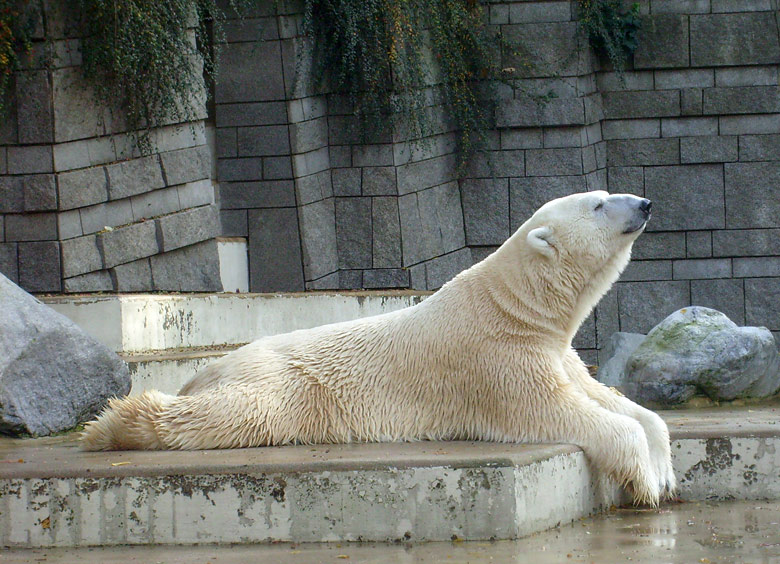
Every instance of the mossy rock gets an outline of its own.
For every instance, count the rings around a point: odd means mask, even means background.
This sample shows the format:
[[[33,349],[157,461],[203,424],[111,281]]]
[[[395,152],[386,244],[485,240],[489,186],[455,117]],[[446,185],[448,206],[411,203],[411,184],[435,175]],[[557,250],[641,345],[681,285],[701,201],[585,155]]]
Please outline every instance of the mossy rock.
[[[659,406],[674,406],[687,401],[697,394],[703,394],[715,401],[728,401],[740,398],[758,398],[772,396],[780,387],[780,359],[773,336],[768,329],[760,327],[739,327],[723,314],[708,308],[693,306],[676,311],[653,328],[639,347],[633,352],[626,365],[625,393],[640,403]]]

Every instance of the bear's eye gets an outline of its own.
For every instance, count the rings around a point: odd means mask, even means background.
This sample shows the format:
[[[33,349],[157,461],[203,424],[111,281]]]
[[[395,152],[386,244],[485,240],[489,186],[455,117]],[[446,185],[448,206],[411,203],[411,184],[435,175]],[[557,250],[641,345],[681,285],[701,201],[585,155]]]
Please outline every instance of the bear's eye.
[[[602,201],[595,206],[594,211],[596,211],[602,208],[604,204],[604,202]]]

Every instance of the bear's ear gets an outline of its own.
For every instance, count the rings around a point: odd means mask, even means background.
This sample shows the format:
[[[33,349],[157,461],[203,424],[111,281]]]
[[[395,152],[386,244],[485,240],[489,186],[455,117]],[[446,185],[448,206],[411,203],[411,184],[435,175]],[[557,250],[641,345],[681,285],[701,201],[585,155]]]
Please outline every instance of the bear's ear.
[[[550,242],[552,231],[549,227],[545,226],[536,228],[530,231],[527,236],[527,241],[532,248],[538,252],[546,256],[551,257],[554,255],[554,248]]]

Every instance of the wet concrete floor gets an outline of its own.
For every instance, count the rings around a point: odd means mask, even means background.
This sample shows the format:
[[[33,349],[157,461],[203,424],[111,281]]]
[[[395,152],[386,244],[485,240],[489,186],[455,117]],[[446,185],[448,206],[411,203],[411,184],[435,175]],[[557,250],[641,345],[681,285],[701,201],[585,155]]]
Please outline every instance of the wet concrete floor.
[[[63,549],[0,550],[0,563],[34,563],[171,564],[237,564],[242,563],[283,564],[338,563],[402,564],[442,562],[455,564],[478,563],[527,563],[536,564],[578,562],[611,563],[623,562],[656,563],[780,563],[780,502],[741,501],[737,502],[694,502],[665,505],[658,509],[616,509],[598,517],[586,519],[517,541],[404,544],[361,543],[240,545],[226,546],[154,546]]]

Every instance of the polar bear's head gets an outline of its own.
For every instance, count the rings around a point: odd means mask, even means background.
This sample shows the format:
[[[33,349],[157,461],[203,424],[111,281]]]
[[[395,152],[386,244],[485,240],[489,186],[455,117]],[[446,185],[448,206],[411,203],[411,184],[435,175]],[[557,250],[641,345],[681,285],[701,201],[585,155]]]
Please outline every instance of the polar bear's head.
[[[643,230],[650,217],[651,204],[650,200],[627,194],[610,195],[602,190],[571,195],[551,201],[541,207],[493,254],[460,275],[487,285],[493,300],[501,301],[504,309],[510,304],[514,315],[530,324],[537,323],[541,312],[545,324],[559,324],[570,342],[579,326],[598,301],[618,278],[630,259],[632,244]],[[500,297],[501,292],[510,292],[514,299]]]
[[[628,194],[611,195],[603,190],[572,195],[550,201],[539,209],[521,228],[519,234],[525,238],[529,249],[547,260],[569,263],[573,261],[580,264],[586,261],[598,269],[601,265],[624,254],[627,262],[632,243],[643,230],[650,217],[651,204],[649,200]]]
[[[651,204],[650,200],[627,194],[610,195],[602,190],[571,195],[548,202],[520,227],[500,249],[483,262],[482,272],[495,272],[519,299],[517,303],[534,304],[529,310],[532,314],[516,313],[521,318],[530,318],[542,311],[547,311],[548,321],[558,319],[570,342],[579,326],[595,305],[617,279],[630,260],[632,244],[643,230],[650,217]]]

